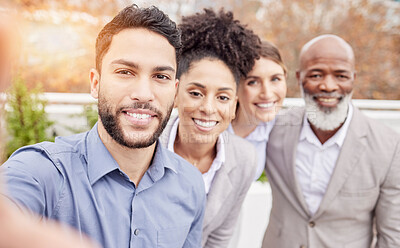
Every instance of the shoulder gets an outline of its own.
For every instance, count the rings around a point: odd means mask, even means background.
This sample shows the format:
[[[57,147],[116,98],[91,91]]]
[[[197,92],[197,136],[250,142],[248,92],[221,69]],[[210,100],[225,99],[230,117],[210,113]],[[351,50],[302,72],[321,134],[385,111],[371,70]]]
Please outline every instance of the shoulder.
[[[33,176],[43,180],[63,173],[63,168],[64,163],[61,161],[66,157],[78,153],[77,144],[80,141],[83,134],[73,136],[64,138],[61,137],[57,138],[55,142],[45,142],[23,147],[14,152],[8,160],[4,163],[3,168],[9,171],[19,171]]]
[[[282,110],[278,113],[276,117],[275,126],[285,126],[298,125],[302,123],[304,116],[305,111],[304,107],[290,107],[290,108]]]
[[[252,143],[240,137],[226,131],[223,134],[225,148],[226,166],[234,167],[237,172],[243,177],[250,177],[253,179],[257,165],[257,153],[256,149]]]
[[[225,130],[222,134],[224,140],[225,150],[230,154],[227,154],[227,156],[232,155],[241,155],[237,157],[247,157],[256,154],[256,151],[254,145],[250,142],[243,138],[231,133]],[[240,152],[239,154],[237,153]]]
[[[173,163],[173,167],[175,171],[173,172],[176,176],[180,184],[187,188],[192,188],[196,191],[204,191],[204,183],[201,172],[194,166],[178,155],[172,152],[165,148],[162,148],[165,157],[168,163]]]
[[[390,148],[388,147],[395,148],[400,142],[400,134],[396,132],[378,120],[373,119],[364,115],[359,109],[355,108],[353,117],[350,125],[349,132],[357,133],[361,132],[365,132],[370,144]]]

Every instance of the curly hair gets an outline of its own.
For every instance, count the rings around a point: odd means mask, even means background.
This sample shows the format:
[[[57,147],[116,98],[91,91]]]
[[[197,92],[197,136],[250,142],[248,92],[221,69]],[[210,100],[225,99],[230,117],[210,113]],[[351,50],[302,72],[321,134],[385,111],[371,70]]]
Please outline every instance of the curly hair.
[[[125,29],[132,28],[144,28],[159,34],[166,38],[171,45],[175,48],[176,54],[176,62],[178,63],[182,46],[180,30],[177,27],[176,23],[171,20],[168,16],[156,7],[152,6],[148,8],[140,8],[135,4],[128,6],[121,11],[107,24],[103,28],[98,35],[96,42],[96,69],[101,73],[101,65],[103,57],[108,50],[110,46],[113,36]]]
[[[177,77],[179,79],[181,75],[185,73],[189,70],[192,63],[205,58],[215,58],[224,62],[231,71],[234,76],[237,85],[241,78],[245,77],[254,65],[255,60],[259,58],[258,48],[259,50],[261,42],[258,36],[239,22],[239,20],[235,20],[232,12],[225,12],[222,8],[217,15],[212,9],[204,9],[204,13],[197,13],[191,16],[183,17],[179,27],[182,33],[182,43],[183,47],[180,62],[178,66]]]

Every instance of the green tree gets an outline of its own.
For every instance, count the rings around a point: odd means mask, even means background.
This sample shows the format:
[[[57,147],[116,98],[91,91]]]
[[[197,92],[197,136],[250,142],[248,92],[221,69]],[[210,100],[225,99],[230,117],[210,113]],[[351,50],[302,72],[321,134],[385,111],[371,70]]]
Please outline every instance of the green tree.
[[[48,135],[47,131],[54,123],[48,119],[45,109],[47,102],[40,97],[41,87],[39,86],[32,90],[28,90],[23,79],[16,77],[10,90],[7,95],[7,101],[6,122],[8,133],[11,138],[7,144],[6,149],[6,154],[8,158],[14,151],[23,146],[29,145],[48,140],[53,141],[55,137]]]

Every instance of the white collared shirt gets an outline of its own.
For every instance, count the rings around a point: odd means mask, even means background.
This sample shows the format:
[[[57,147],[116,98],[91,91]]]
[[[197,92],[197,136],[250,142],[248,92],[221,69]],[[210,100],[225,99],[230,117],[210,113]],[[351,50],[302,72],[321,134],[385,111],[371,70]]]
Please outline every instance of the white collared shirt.
[[[222,165],[225,161],[225,149],[224,144],[223,135],[220,134],[217,141],[217,153],[215,158],[213,161],[211,166],[207,172],[203,174],[202,175],[204,182],[206,195],[209,191],[214,178],[216,173],[221,167]],[[173,124],[169,138],[168,143],[167,149],[173,152],[174,152],[174,143],[176,138],[178,127],[179,122],[179,118],[177,118]]]
[[[312,130],[305,114],[302,128],[299,139],[296,156],[296,173],[297,179],[310,212],[313,216],[316,213],[324,196],[336,164],[338,157],[349,127],[353,113],[353,108],[351,104],[349,106],[348,115],[342,127],[328,140],[323,145],[319,140]]]
[[[258,179],[261,175],[264,170],[266,161],[266,153],[267,143],[269,139],[269,135],[274,125],[275,121],[275,118],[274,120],[267,122],[262,122],[258,125],[257,125],[256,129],[252,131],[249,135],[245,137],[245,139],[253,144],[256,149],[257,153],[257,167],[255,176],[254,181]],[[232,125],[230,124],[227,130],[231,133],[235,135]]]

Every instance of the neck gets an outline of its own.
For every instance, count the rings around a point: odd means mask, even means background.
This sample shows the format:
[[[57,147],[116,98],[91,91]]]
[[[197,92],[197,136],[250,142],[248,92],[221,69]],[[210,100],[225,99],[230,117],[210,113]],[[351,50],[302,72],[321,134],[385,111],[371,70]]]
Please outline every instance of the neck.
[[[323,144],[332,137],[333,137],[338,130],[342,127],[344,123],[343,123],[337,128],[333,130],[328,131],[326,130],[322,130],[317,128],[309,122],[312,130],[317,137],[321,143],[322,144]]]
[[[243,138],[247,137],[249,134],[255,130],[257,126],[260,122],[254,118],[250,117],[239,105],[236,115],[237,116],[231,123],[234,130],[235,134]]]
[[[114,140],[108,133],[104,128],[104,127],[99,120],[98,125],[98,131],[100,138],[107,149],[118,164],[120,168],[124,173],[128,175],[129,179],[134,183],[136,187],[138,186],[140,181],[150,165],[155,151],[156,143],[148,147],[144,148],[139,148],[135,149],[126,147],[121,145]]]
[[[178,130],[177,135],[174,142],[174,149],[175,153],[179,155],[199,169],[202,174],[208,171],[212,164],[212,163],[216,156],[216,146],[217,140],[207,143],[203,143],[189,142],[194,139],[182,139],[179,137],[190,137],[190,136],[183,134],[182,128],[178,126]]]

